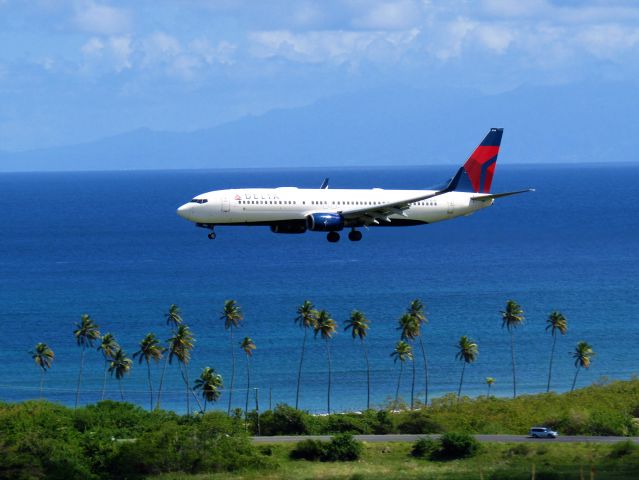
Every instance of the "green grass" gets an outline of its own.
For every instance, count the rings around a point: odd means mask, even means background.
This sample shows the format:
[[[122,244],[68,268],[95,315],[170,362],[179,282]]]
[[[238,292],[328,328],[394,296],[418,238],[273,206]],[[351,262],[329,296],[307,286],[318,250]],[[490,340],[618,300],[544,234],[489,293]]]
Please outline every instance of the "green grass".
[[[537,479],[572,479],[589,478],[592,470],[595,480],[639,478],[639,455],[636,450],[619,459],[609,457],[613,446],[598,444],[483,444],[479,454],[474,458],[444,462],[436,462],[412,458],[410,454],[411,443],[366,444],[361,461],[354,462],[330,463],[289,460],[288,455],[293,445],[274,445],[269,448],[280,467],[269,472],[244,472],[207,475],[190,475],[170,474],[152,478],[160,480],[176,480],[180,479],[197,480],[239,479],[253,480],[308,479],[372,480],[382,478],[392,480],[443,479],[448,480],[483,479],[530,479],[534,467]]]

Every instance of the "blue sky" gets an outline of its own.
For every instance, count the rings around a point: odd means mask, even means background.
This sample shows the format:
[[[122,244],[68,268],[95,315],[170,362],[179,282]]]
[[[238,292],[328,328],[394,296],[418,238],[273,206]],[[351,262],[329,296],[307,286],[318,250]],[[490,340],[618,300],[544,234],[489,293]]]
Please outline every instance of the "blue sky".
[[[577,89],[585,81],[606,87],[617,82],[636,84],[639,77],[639,1],[457,0],[399,0],[395,1],[329,0],[271,1],[225,0],[138,0],[134,2],[86,0],[0,0],[0,150],[15,151],[78,143],[144,127],[158,130],[185,131],[208,127],[248,115],[257,115],[273,109],[306,105],[325,97],[369,89],[466,87],[492,94],[525,85],[574,84]]]

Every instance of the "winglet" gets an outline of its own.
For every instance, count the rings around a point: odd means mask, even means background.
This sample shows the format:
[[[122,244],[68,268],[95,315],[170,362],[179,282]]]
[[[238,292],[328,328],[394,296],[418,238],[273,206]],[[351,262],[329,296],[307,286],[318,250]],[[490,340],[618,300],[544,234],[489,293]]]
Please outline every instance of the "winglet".
[[[329,177],[325,178],[320,187],[320,189],[328,189]]]

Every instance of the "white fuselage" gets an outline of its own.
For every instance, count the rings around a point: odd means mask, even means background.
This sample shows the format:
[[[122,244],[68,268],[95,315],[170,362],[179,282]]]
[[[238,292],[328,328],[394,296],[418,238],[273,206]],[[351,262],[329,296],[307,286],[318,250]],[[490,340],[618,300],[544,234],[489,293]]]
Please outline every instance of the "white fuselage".
[[[301,189],[294,187],[278,187],[280,188],[234,189],[212,191],[199,195],[178,209],[179,215],[197,224],[216,225],[268,225],[275,222],[302,221],[311,213],[339,213],[392,203],[404,199],[425,196],[436,191],[418,190],[347,189]],[[453,191],[432,198],[412,203],[402,214],[389,215],[388,227],[422,223],[431,223],[471,214],[492,204],[493,200],[484,201],[472,200],[479,194]]]

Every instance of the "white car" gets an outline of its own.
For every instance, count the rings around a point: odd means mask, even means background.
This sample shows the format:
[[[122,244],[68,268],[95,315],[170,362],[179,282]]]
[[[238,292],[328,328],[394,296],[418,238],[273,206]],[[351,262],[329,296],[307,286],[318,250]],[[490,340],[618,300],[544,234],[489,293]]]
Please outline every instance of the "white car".
[[[532,438],[555,438],[558,436],[558,432],[554,431],[549,428],[545,427],[531,427],[529,434]]]

